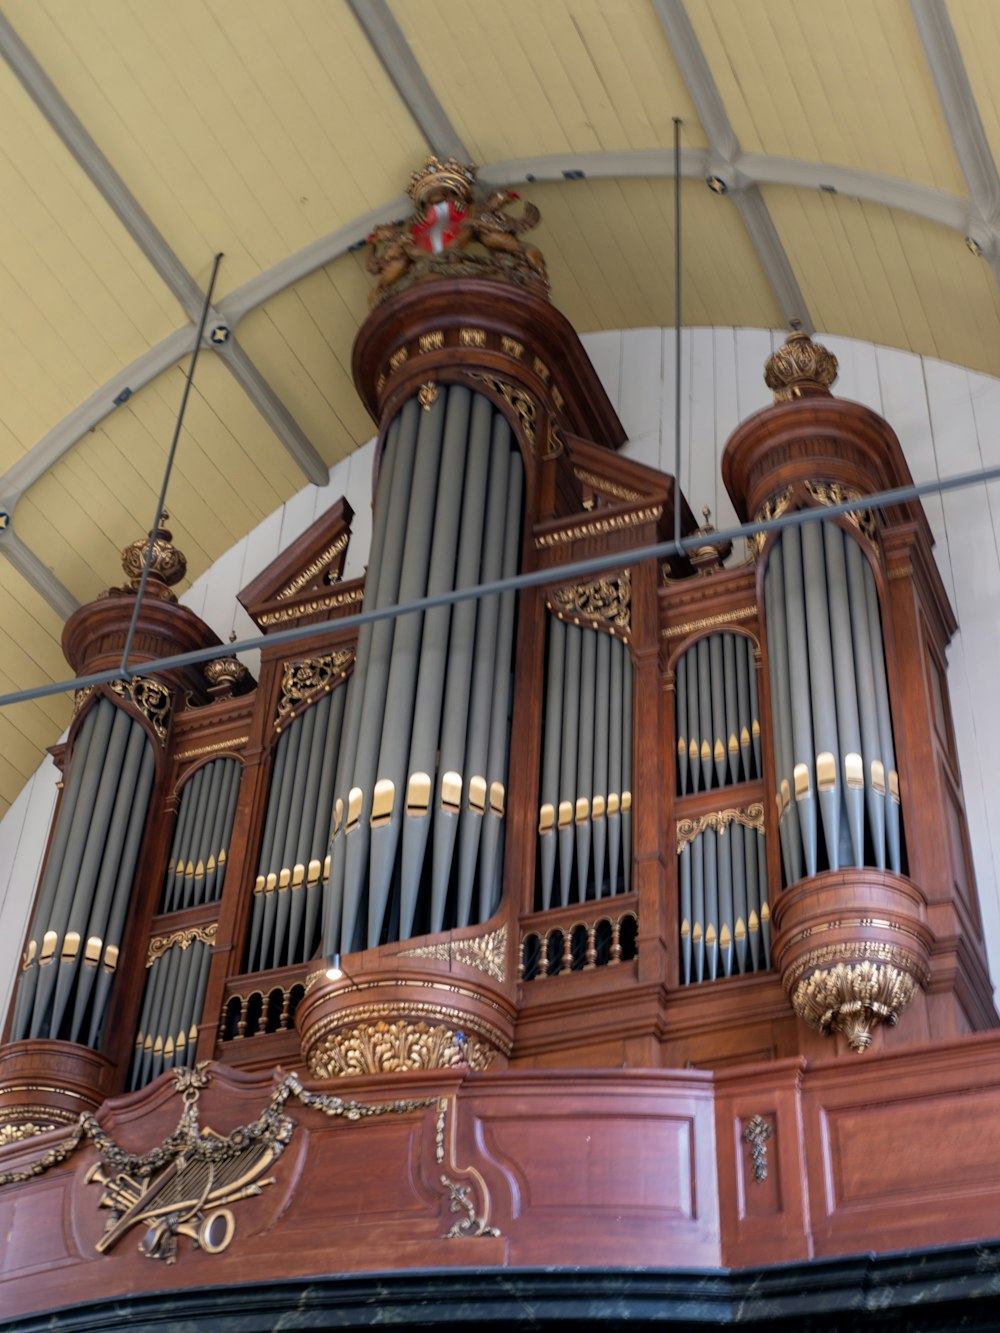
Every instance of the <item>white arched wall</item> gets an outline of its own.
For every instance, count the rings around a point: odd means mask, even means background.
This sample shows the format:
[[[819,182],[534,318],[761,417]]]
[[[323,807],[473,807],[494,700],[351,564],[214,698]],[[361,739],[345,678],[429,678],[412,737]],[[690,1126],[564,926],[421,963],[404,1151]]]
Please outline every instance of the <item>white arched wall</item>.
[[[1000,978],[1000,833],[990,822],[1000,794],[1000,715],[994,674],[1000,661],[1000,483],[929,497],[923,501],[936,540],[935,555],[961,628],[949,651],[949,683],[976,872],[993,977]],[[859,401],[886,417],[899,436],[914,479],[921,483],[1000,464],[1000,379],[902,351],[832,336],[816,335],[840,360],[836,394]],[[721,479],[720,460],[727,437],[741,420],[772,401],[763,381],[763,362],[786,335],[758,329],[698,328],[682,330],[680,486],[696,514],[707,504],[718,529],[737,522]],[[251,638],[256,629],[238,604],[235,594],[343,494],[356,512],[345,577],[363,573],[370,538],[373,441],[334,467],[326,487],[307,486],[235,545],[192,585],[182,599],[223,638]],[[625,454],[666,471],[675,471],[675,335],[672,329],[639,329],[588,334],[582,339],[629,436]],[[56,794],[54,765],[46,759],[0,823],[0,1014],[8,1004]]]

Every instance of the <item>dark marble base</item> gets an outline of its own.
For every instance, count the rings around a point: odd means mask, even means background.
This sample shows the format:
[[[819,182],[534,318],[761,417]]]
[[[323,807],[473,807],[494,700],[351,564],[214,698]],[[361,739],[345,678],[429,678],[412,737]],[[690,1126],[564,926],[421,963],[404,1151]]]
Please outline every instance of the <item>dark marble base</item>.
[[[108,1333],[113,1330],[148,1333],[270,1333],[274,1330],[327,1330],[389,1324],[425,1328],[479,1325],[512,1330],[600,1328],[605,1333],[656,1327],[689,1330],[726,1326],[795,1331],[1000,1329],[1000,1241],[887,1255],[865,1255],[739,1271],[606,1270],[540,1269],[443,1272],[345,1276],[243,1285],[237,1288],[177,1290],[93,1303],[3,1323],[5,1333]],[[180,1266],[168,1273],[183,1282]]]

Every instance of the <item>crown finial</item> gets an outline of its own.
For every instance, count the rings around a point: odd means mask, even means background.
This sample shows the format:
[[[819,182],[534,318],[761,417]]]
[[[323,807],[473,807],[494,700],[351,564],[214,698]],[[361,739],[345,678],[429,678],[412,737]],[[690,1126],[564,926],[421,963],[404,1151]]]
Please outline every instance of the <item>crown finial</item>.
[[[812,341],[806,331],[796,328],[788,336],[784,344],[771,355],[765,364],[764,382],[774,393],[775,402],[783,402],[804,396],[828,394],[838,372],[837,358],[825,347]]]
[[[177,599],[169,589],[185,576],[187,569],[186,557],[172,545],[172,533],[165,525],[170,515],[164,510],[161,515],[159,526],[145,537],[138,538],[122,550],[122,568],[129,580],[132,592],[138,591],[148,548],[152,547],[146,592],[163,600],[172,601]]]
[[[461,164],[452,156],[443,161],[432,154],[427,157],[423,168],[412,173],[407,192],[418,208],[437,201],[430,197],[437,192],[440,198],[456,198],[467,204],[471,200],[477,177],[476,167],[472,164]]]

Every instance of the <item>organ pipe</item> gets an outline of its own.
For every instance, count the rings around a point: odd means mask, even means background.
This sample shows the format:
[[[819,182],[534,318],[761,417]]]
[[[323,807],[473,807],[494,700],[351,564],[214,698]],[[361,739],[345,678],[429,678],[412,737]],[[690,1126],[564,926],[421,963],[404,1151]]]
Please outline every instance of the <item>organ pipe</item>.
[[[772,707],[783,863],[787,882],[821,869],[863,865],[868,854],[877,866],[900,872],[902,859],[898,790],[878,603],[872,570],[857,541],[834,522],[823,520],[783,531],[772,548],[764,583],[771,666]]]
[[[344,951],[450,925],[467,926],[493,912],[498,898],[505,800],[515,600],[506,594],[376,624],[366,650],[359,639],[357,666],[348,687],[347,719],[337,772],[335,810],[324,932],[327,952]],[[435,395],[421,406],[411,399],[389,426],[375,510],[373,560],[366,582],[366,608],[493,580],[517,572],[524,469],[506,420],[485,397],[462,386],[437,386]]]
[[[770,912],[768,903],[762,805],[717,812],[696,821],[681,820],[678,824],[678,875],[680,894],[681,982],[687,984],[769,969],[770,965]]]
[[[675,667],[675,716],[678,739],[678,792],[682,795],[756,779],[760,774],[758,755],[752,744],[754,736],[759,738],[759,718],[756,708],[756,687],[751,695],[750,682],[757,684],[753,642],[745,636],[728,633],[710,635],[697,641],[680,656]]]
[[[68,765],[64,791],[30,933],[12,1027],[12,1038],[47,1037],[95,1045],[100,1037],[112,977],[117,968],[124,924],[155,770],[151,741],[141,722],[106,698],[98,697],[81,724]]]
[[[539,814],[539,900],[543,911],[551,907],[557,873],[560,905],[628,891],[630,879],[632,668],[628,647],[622,640],[596,628],[567,624],[552,613],[549,617],[545,716],[542,747],[541,804]]]
[[[138,1030],[135,1041],[129,1085],[132,1090],[141,1087],[168,1068],[193,1065],[197,1040],[198,1022],[202,1013],[211,956],[211,943],[194,932],[179,932],[162,953],[149,961]]]
[[[160,910],[166,913],[217,900],[221,896],[236,805],[241,767],[235,758],[221,758],[212,761],[195,772],[182,789],[176,827],[163,888]]]

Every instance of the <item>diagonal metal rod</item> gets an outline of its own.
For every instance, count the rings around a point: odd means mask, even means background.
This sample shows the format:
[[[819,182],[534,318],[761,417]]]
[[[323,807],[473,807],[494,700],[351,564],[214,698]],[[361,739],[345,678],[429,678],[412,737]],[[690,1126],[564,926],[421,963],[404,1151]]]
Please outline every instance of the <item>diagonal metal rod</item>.
[[[157,504],[153,526],[146,545],[144,563],[139,586],[137,590],[135,604],[122,654],[121,672],[128,676],[128,659],[133,643],[144,594],[148,579],[156,535],[162,522],[166,495],[181,430],[206,323],[211,304],[217,274],[223,254],[219,252],[215,255],[211,274],[201,313],[189,368],[176,421]]]
[[[541,569],[400,604],[376,608],[326,622],[294,627],[286,630],[144,662],[140,668],[147,674],[192,665],[245,651],[258,651],[264,646],[292,644],[314,636],[323,629],[341,631],[374,622],[514,590],[573,582],[586,576],[655,559],[660,560],[708,545],[717,545],[864,509],[878,509],[930,495],[1000,482],[1000,465],[929,482],[901,487],[828,506],[790,512],[776,518],[743,524],[709,534],[699,533],[677,541],[671,540],[625,551],[611,552],[566,565]],[[0,695],[0,707],[45,697],[137,675],[139,670],[110,670]]]
[[[675,543],[681,541],[681,499],[680,480],[681,458],[681,373],[682,367],[681,344],[682,314],[681,265],[681,166],[680,137],[681,119],[674,116],[674,236],[675,304],[675,404],[674,495],[673,534]]]

